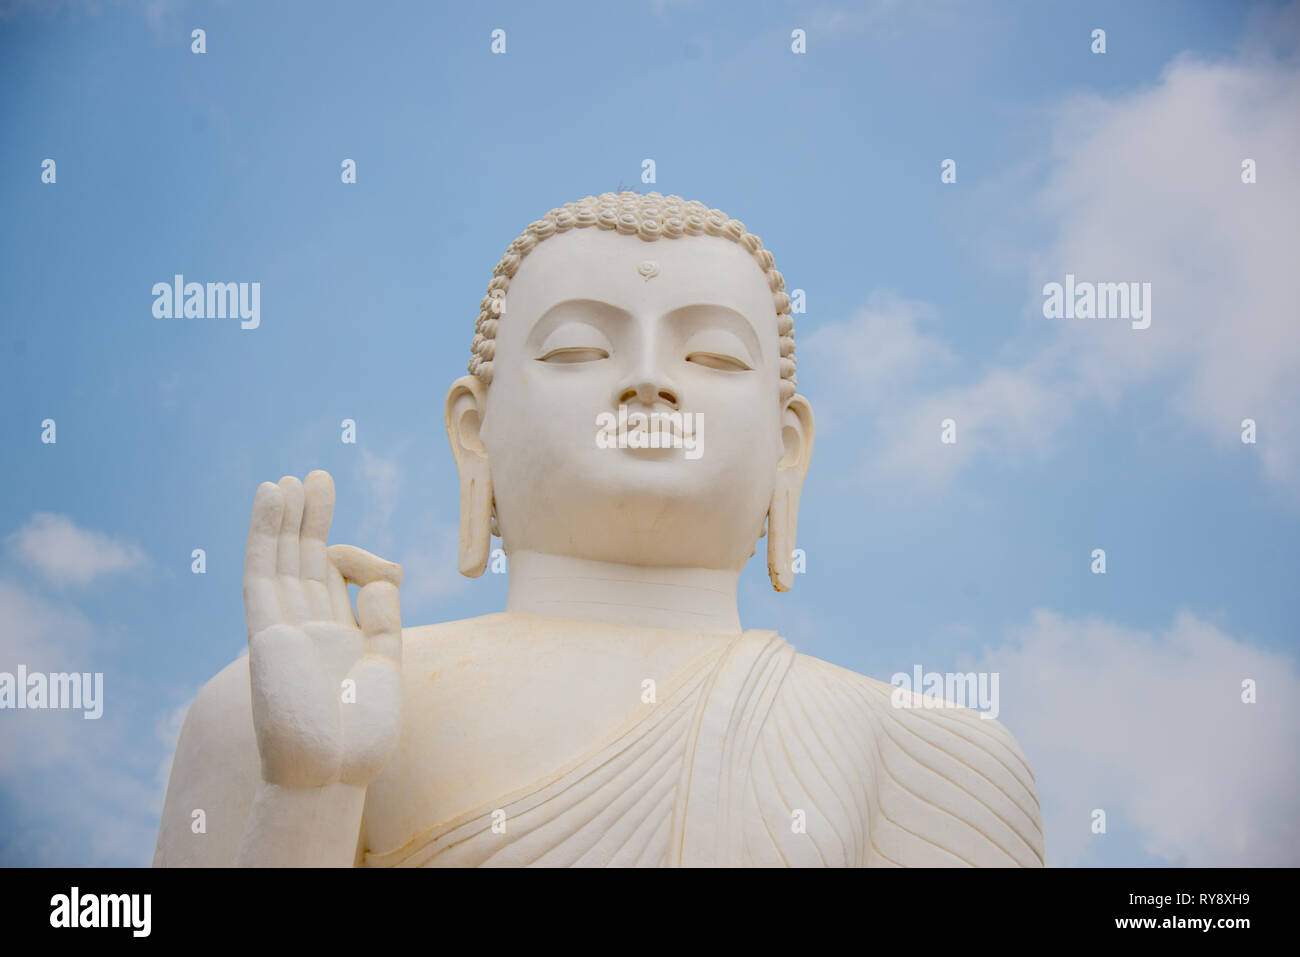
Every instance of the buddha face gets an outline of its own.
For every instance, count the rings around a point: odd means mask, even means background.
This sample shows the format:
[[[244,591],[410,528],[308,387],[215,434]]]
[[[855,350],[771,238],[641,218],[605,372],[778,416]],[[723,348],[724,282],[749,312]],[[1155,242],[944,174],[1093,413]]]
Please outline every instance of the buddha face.
[[[500,533],[507,548],[636,565],[739,569],[753,552],[783,466],[802,456],[801,419],[781,400],[777,319],[765,274],[745,248],[723,237],[689,236],[650,243],[612,230],[573,229],[540,242],[524,259],[510,284],[496,337],[492,384],[476,402],[462,404],[456,417],[449,398],[449,435],[485,455]],[[628,413],[684,413],[693,423],[695,448],[634,448],[597,440],[602,415],[618,416],[621,404]],[[800,396],[790,404],[807,407]]]

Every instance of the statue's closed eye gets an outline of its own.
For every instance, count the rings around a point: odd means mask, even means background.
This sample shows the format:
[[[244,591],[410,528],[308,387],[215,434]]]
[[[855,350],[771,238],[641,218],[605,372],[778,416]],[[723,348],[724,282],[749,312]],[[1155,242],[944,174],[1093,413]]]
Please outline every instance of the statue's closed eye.
[[[594,326],[586,322],[568,321],[551,331],[541,344],[536,354],[537,360],[557,364],[583,363],[601,360],[610,357],[612,347],[604,334]]]
[[[597,347],[563,347],[550,350],[543,355],[538,360],[557,363],[574,363],[595,361],[601,359],[608,358],[609,354],[605,349]]]
[[[706,326],[689,335],[684,345],[685,361],[723,372],[737,372],[752,371],[753,363],[749,351],[739,337],[726,329],[715,326]]]
[[[725,371],[750,371],[751,367],[739,359],[726,355],[697,351],[686,355],[686,361],[696,363],[714,369]]]

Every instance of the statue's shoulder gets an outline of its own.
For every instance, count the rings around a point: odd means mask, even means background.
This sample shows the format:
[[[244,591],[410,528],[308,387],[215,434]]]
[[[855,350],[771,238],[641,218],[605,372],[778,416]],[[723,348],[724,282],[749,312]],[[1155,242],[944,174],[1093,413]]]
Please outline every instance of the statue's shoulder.
[[[251,729],[251,695],[247,647],[242,652],[201,687],[189,711],[195,718],[196,732],[209,725],[219,729],[228,728],[228,718],[248,716],[247,724]],[[495,613],[476,617],[402,628],[403,657],[427,655],[439,650],[507,636],[518,627],[513,616],[505,613]]]
[[[241,732],[242,743],[252,740],[251,693],[247,648],[201,687],[189,709],[187,724],[191,737],[207,738],[210,733],[228,743],[233,729]],[[496,613],[477,617],[403,628],[403,658],[419,658],[438,651],[467,645],[509,635],[517,626],[510,614]]]
[[[902,863],[945,863],[934,856],[936,849],[960,862],[988,865],[1040,866],[1044,858],[1041,816],[1033,774],[1017,740],[1000,722],[973,710],[923,698],[895,686],[805,654],[796,654],[781,688],[787,734],[808,727],[824,747],[834,748],[829,765],[844,768],[854,789],[864,789],[879,853],[887,860]]]
[[[192,717],[194,734],[199,735],[214,733],[227,737],[225,733],[231,726],[230,722],[240,718],[237,724],[251,728],[251,696],[248,653],[246,649],[205,683],[198,691],[188,713],[187,724]]]
[[[814,686],[841,688],[859,702],[864,714],[875,716],[886,715],[893,721],[914,732],[933,723],[930,719],[937,713],[950,720],[954,729],[974,730],[984,735],[1013,754],[1027,769],[1028,762],[1018,742],[1008,729],[995,718],[970,708],[913,692],[814,657],[800,653],[796,655],[791,671],[796,680]],[[962,734],[963,739],[969,740],[969,735]]]
[[[248,657],[242,653],[201,687],[187,711],[177,742],[164,801],[154,859],[155,866],[230,866],[236,858],[239,841],[260,777],[260,758],[252,720]],[[203,830],[194,831],[197,809],[203,810]]]
[[[498,612],[475,617],[402,628],[402,652],[404,669],[434,667],[439,663],[478,660],[484,656],[495,657],[501,653],[501,648],[528,640],[528,622],[519,616],[504,612]]]
[[[516,635],[527,627],[527,618],[506,612],[498,612],[473,617],[402,628],[403,648],[422,650],[428,646],[451,642],[466,642],[484,641]]]

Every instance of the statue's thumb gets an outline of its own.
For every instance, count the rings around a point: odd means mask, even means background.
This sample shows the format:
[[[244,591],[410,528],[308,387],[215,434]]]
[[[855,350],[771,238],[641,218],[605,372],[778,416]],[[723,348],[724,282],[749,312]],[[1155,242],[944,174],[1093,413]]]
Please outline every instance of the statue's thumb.
[[[386,581],[396,586],[400,586],[403,574],[402,568],[399,564],[388,561],[355,546],[343,544],[336,544],[328,547],[327,554],[346,582],[363,587],[376,581]]]

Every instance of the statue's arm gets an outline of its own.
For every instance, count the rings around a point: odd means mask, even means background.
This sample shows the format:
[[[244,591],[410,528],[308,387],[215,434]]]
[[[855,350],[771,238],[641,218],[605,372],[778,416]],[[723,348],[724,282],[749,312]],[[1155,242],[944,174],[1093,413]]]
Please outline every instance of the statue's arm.
[[[233,866],[240,841],[261,778],[259,753],[252,723],[247,656],[241,656],[204,685],[191,705],[181,729],[169,777],[153,866]]]
[[[349,867],[355,863],[367,787],[336,782],[316,788],[290,788],[264,783],[257,790],[235,861],[236,866],[259,867]]]
[[[319,788],[283,788],[264,783],[251,710],[248,658],[243,655],[203,686],[189,710],[176,747],[154,857],[154,866],[349,866],[355,861],[365,788],[335,784]]]
[[[254,502],[245,562],[244,595],[249,637],[249,682],[252,723],[261,760],[260,777],[235,858],[235,866],[353,866],[368,785],[381,771],[398,743],[401,709],[401,626],[398,596],[402,568],[353,546],[325,544],[334,508],[334,485],[327,472],[311,472],[305,484],[292,477],[260,486]],[[347,583],[359,586],[355,616],[348,597]]]
[[[1026,757],[1013,736],[997,721],[965,708],[902,707],[895,703],[896,687],[804,655],[798,655],[764,724],[753,767],[754,799],[766,818],[746,836],[749,859],[762,864],[934,867],[963,866],[1042,867],[1044,858],[1042,823],[1035,782]],[[791,828],[792,809],[800,810],[803,829]]]
[[[356,859],[367,785],[379,774],[397,744],[401,711],[400,566],[349,545],[325,546],[334,506],[334,482],[319,470],[302,482],[290,476],[258,488],[250,523],[243,588],[250,651],[205,686],[188,714],[178,746],[154,863],[253,866],[352,866]],[[360,587],[354,617],[346,584]],[[208,818],[204,834],[198,829],[199,818]]]

